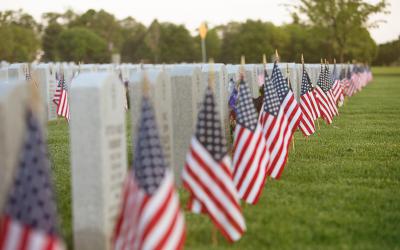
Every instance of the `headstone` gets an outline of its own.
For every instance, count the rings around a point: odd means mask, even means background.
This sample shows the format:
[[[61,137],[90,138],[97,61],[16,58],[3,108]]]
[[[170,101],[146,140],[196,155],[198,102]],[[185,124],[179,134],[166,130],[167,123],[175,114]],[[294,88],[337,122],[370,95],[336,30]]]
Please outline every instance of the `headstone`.
[[[27,82],[22,80],[13,81],[4,83],[0,83],[0,174],[0,210],[1,212],[10,186],[13,179],[14,172],[16,167],[19,153],[25,129],[25,120],[27,91]]]
[[[44,106],[46,107],[47,119],[48,121],[57,119],[57,114],[56,110],[57,108],[53,101],[54,96],[56,88],[57,88],[57,84],[55,76],[55,71],[51,68],[49,64],[39,64],[34,68],[32,72],[32,76],[38,85],[42,98],[44,102]]]
[[[73,222],[74,248],[83,250],[96,249],[100,250],[111,249],[111,238],[120,206],[122,186],[127,169],[125,118],[125,113],[123,105],[123,87],[118,78],[115,74],[101,73],[83,73],[72,80],[70,104],[71,115],[70,128],[72,179]]]
[[[257,65],[255,64],[247,64],[243,67],[245,67],[245,80],[248,85],[249,86],[252,93],[253,98],[257,98],[260,95],[259,90],[258,78]]]
[[[191,138],[194,132],[194,128],[196,123],[199,106],[199,95],[203,95],[205,87],[202,85],[201,72],[199,67],[193,67],[182,65],[175,65],[169,72],[171,79],[171,90],[173,94],[172,99],[172,122],[173,136],[172,143],[174,164],[170,165],[174,168],[176,182],[179,186],[180,182],[181,171],[186,161],[186,155],[189,148]]]
[[[151,69],[149,70],[139,70],[131,75],[131,78],[129,84],[129,92],[131,108],[132,133],[133,147],[133,152],[135,152],[135,143],[137,136],[137,130],[140,118],[140,110],[142,97],[143,93],[142,89],[143,77],[147,78],[149,86],[148,94],[150,99],[153,103],[156,116],[157,126],[159,130],[161,141],[166,159],[168,163],[174,170],[175,166],[171,165],[174,164],[173,142],[172,117],[172,98],[170,77],[167,72],[161,70]]]
[[[8,67],[4,67],[6,68],[0,68],[0,83],[8,82]]]
[[[225,133],[228,143],[232,143],[229,126],[229,110],[228,99],[229,101],[228,90],[229,82],[227,73],[226,68],[224,64],[215,64],[211,65],[207,64],[203,64],[201,69],[203,76],[204,86],[207,86],[209,81],[210,73],[211,69],[214,73],[214,78],[213,89],[216,101],[217,107],[220,117],[222,126],[224,129]],[[205,97],[203,96],[200,98],[202,99]]]
[[[0,210],[2,209],[17,165],[22,144],[22,140],[25,132],[25,116],[29,106],[34,111],[41,127],[44,127],[45,123],[44,118],[44,111],[41,105],[39,94],[37,89],[25,80],[18,80],[14,79],[4,83],[0,83],[0,174]],[[36,99],[32,99],[34,95]]]
[[[8,68],[8,76],[9,80],[25,80],[26,76],[25,70],[27,69],[28,65],[25,63],[14,63],[16,64],[11,64]]]

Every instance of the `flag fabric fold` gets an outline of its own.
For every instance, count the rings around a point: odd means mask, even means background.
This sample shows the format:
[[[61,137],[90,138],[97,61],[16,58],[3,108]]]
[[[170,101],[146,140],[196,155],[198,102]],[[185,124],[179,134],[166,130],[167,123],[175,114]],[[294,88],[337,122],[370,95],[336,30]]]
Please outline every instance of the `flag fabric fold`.
[[[126,179],[123,194],[122,208],[117,220],[113,240],[113,249],[182,249],[185,238],[185,226],[184,217],[180,207],[178,195],[175,189],[173,175],[168,167],[164,157],[160,139],[157,128],[154,112],[148,98],[143,96],[140,122],[136,144],[133,166]]]
[[[302,117],[299,124],[300,129],[305,136],[309,136],[315,132],[315,126],[314,122],[317,118],[316,108],[317,108],[311,83],[308,75],[303,65],[302,83],[301,87],[300,100],[300,106],[302,113]]]
[[[50,165],[46,143],[38,121],[30,111],[27,115],[27,128],[25,136],[25,141],[22,147],[21,153],[14,182],[10,190],[3,214],[0,218],[0,250],[18,249],[23,250],[57,250],[66,249],[59,235],[57,224],[57,212],[52,183]]]
[[[57,107],[56,111],[58,116],[60,116],[65,117],[69,122],[70,118],[70,112],[69,108],[68,95],[67,88],[64,76],[65,75],[61,74],[58,80],[58,86],[57,86],[53,100]]]
[[[259,118],[263,128],[263,133],[266,139],[267,144],[267,148],[270,153],[270,159],[267,171],[267,174],[274,178],[278,179],[281,175],[286,164],[287,160],[290,143],[293,135],[299,124],[302,115],[300,107],[295,99],[293,94],[283,77],[277,63],[275,62],[272,73],[271,80],[267,77],[265,78],[266,82],[264,86],[265,91],[263,108]]]
[[[252,204],[256,204],[263,188],[266,178],[266,170],[269,160],[269,153],[266,146],[266,142],[262,132],[262,127],[258,119],[258,115],[254,106],[250,90],[242,78],[239,87],[237,110],[237,122],[235,130],[235,140],[233,150],[233,165],[234,163],[233,179],[239,194],[239,197],[248,203]]]
[[[326,85],[325,76],[325,72],[321,64],[321,69],[317,85],[315,89],[315,96],[317,101],[318,107],[321,113],[321,117],[324,119],[327,124],[331,124],[333,119],[334,114],[333,116],[332,110],[330,106],[330,102],[328,97],[326,93],[328,90],[328,86]]]
[[[185,165],[182,174],[183,185],[190,193],[189,207],[190,211],[198,213],[202,212],[209,215],[213,223],[229,241],[236,241],[240,239],[246,228],[244,218],[240,207],[238,194],[234,184],[231,170],[232,164],[226,148],[226,141],[223,132],[211,87],[207,87],[204,100],[199,112],[195,135],[192,138]]]

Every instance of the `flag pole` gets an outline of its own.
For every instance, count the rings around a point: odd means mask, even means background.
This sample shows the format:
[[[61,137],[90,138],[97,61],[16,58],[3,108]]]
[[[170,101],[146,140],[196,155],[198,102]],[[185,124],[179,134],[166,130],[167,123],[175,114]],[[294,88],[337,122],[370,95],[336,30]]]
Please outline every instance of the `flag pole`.
[[[267,63],[266,54],[263,54],[262,60],[264,68],[265,70],[266,68]]]
[[[209,64],[209,78],[208,85],[214,93],[214,82],[215,78],[214,71],[214,60],[211,58],[210,57]]]
[[[278,64],[279,60],[279,56],[277,48],[275,51],[275,60]]]
[[[245,57],[243,54],[241,57],[240,65],[241,63],[240,68],[240,80],[244,80],[245,66],[244,67],[245,63]],[[238,87],[240,83],[239,81],[238,85]]]

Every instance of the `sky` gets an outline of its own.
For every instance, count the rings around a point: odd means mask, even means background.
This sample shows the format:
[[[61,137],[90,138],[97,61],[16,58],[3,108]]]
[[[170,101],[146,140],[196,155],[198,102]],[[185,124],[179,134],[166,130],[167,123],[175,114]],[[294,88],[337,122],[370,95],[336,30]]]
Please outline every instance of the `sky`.
[[[84,0],[0,0],[0,11],[9,9],[16,10],[21,8],[32,15],[39,21],[43,12],[64,12],[68,7],[81,14],[91,8],[96,10],[103,9],[113,14],[120,19],[130,16],[143,23],[148,26],[155,18],[162,22],[166,21],[178,24],[184,24],[193,34],[201,22],[206,21],[211,27],[216,25],[228,23],[230,21],[244,21],[247,19],[260,19],[264,21],[270,21],[277,25],[291,22],[291,18],[287,6],[296,2],[296,0],[201,0],[195,1],[191,0]],[[388,21],[380,25],[380,27],[375,29],[370,29],[371,34],[377,43],[382,43],[396,39],[400,36],[400,0],[388,0],[392,6],[389,7],[390,15],[377,15],[371,18],[371,21],[384,19]],[[374,3],[379,0],[366,0],[369,2]]]

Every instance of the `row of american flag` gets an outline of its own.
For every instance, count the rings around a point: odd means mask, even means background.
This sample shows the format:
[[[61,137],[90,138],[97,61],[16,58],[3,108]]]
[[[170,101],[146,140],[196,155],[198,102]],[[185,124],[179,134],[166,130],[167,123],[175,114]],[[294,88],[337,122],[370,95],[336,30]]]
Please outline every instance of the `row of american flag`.
[[[190,194],[187,206],[189,212],[207,214],[214,225],[230,243],[239,240],[247,229],[240,201],[255,205],[258,201],[268,178],[279,179],[287,162],[291,141],[294,133],[298,128],[306,137],[316,132],[315,121],[320,117],[329,125],[339,113],[338,108],[346,96],[351,96],[362,89],[373,77],[368,69],[360,67],[342,72],[336,72],[336,67],[330,73],[328,65],[322,65],[318,82],[314,88],[304,65],[302,74],[301,95],[298,103],[290,87],[289,80],[283,76],[276,61],[270,77],[265,70],[263,105],[260,114],[256,110],[249,88],[242,74],[236,86],[236,98],[234,103],[237,121],[234,133],[233,151],[229,152],[217,109],[212,86],[208,86],[199,112],[195,132],[192,138],[181,177],[185,188]],[[113,249],[182,249],[184,245],[186,230],[184,217],[171,171],[164,157],[152,103],[145,94],[141,106],[141,113],[133,165],[124,184],[121,207],[113,235],[110,240]],[[10,190],[4,210],[0,218],[0,249],[66,249],[58,230],[57,215],[47,149],[40,126],[34,114],[28,110],[26,117],[27,130],[19,161],[15,180]],[[65,81],[61,75],[55,98],[58,109],[68,120],[69,110],[63,107],[63,102],[68,104],[67,97],[62,95],[65,88]]]

